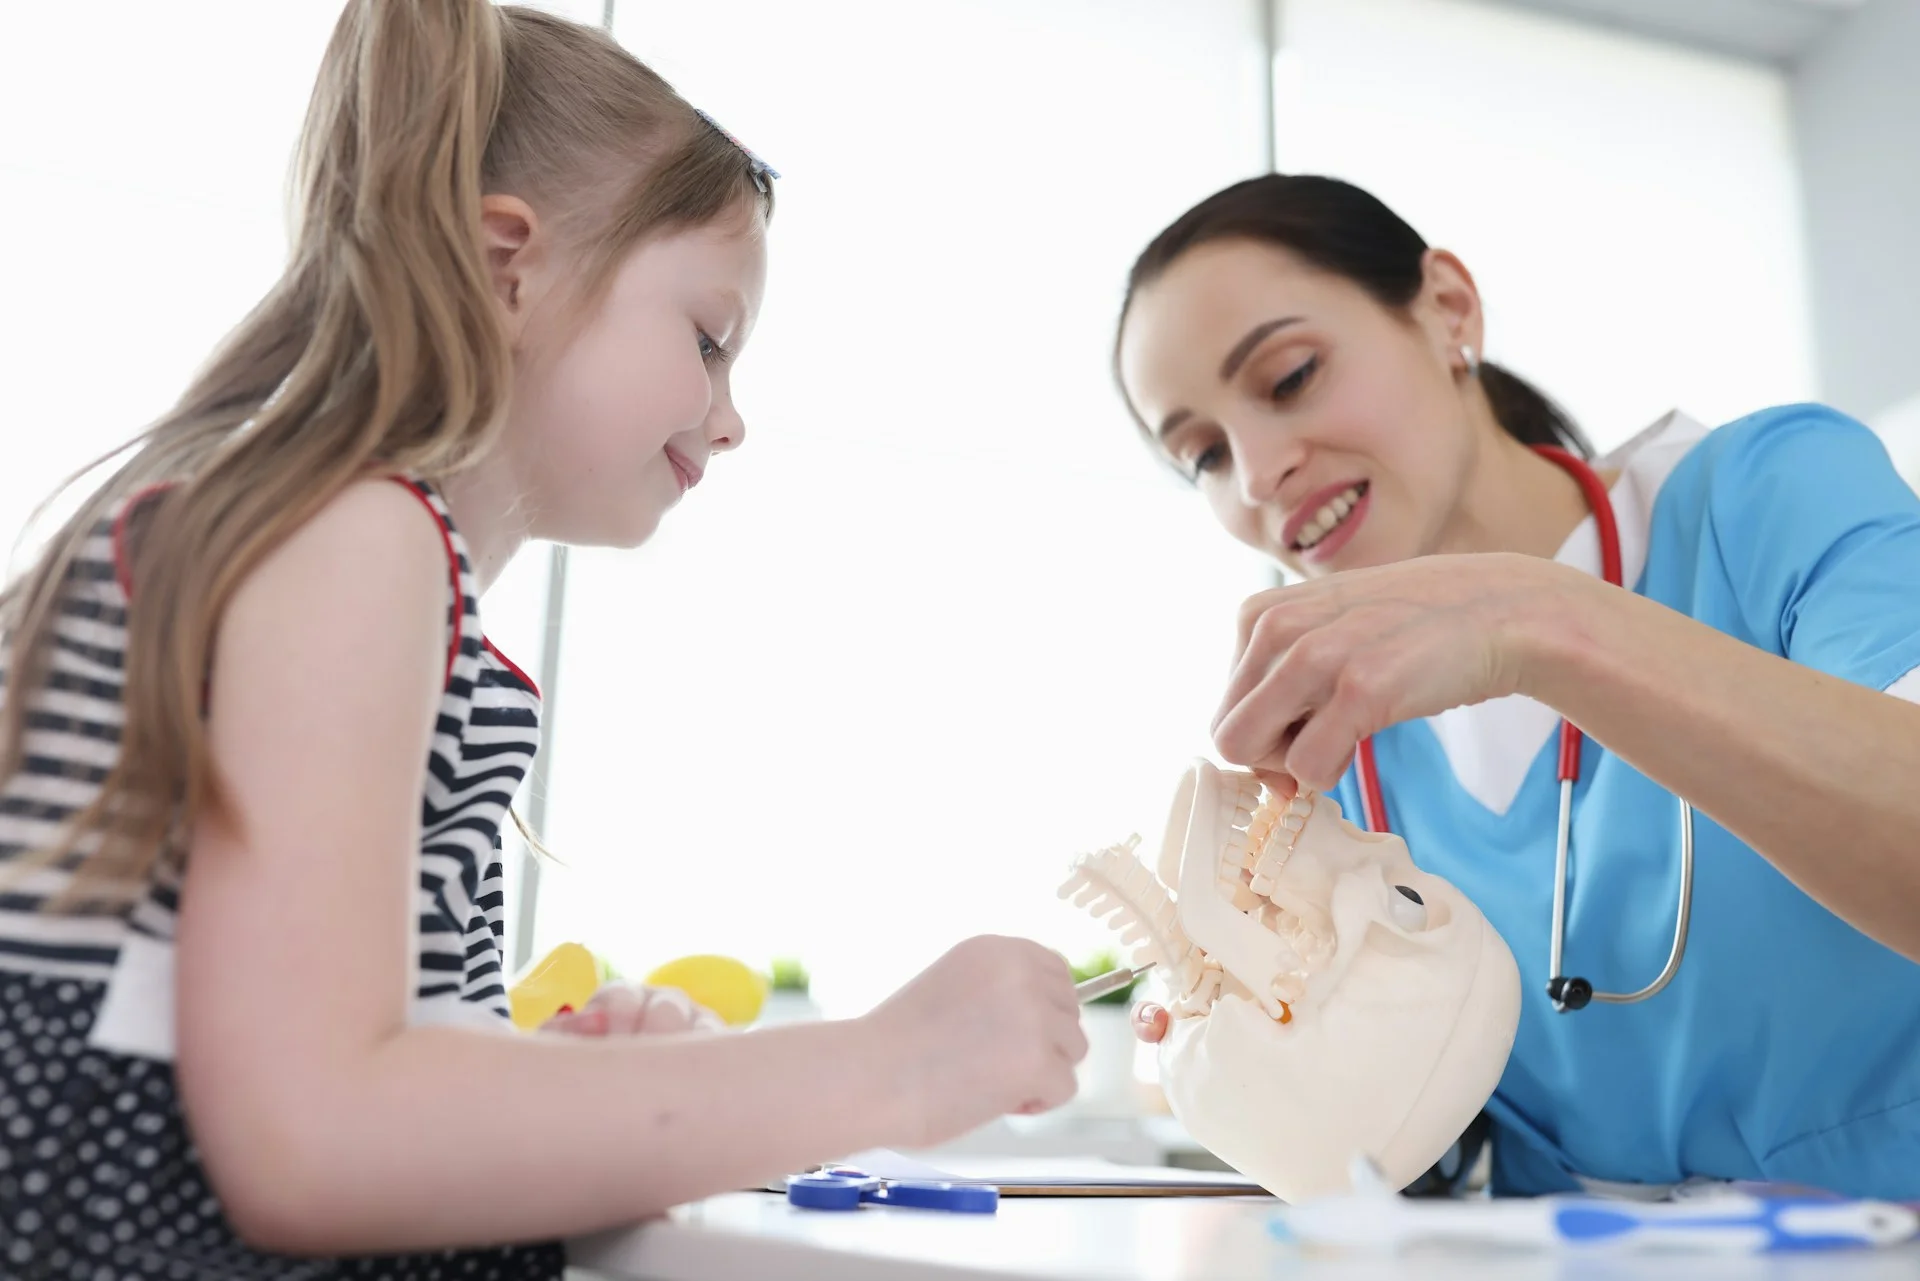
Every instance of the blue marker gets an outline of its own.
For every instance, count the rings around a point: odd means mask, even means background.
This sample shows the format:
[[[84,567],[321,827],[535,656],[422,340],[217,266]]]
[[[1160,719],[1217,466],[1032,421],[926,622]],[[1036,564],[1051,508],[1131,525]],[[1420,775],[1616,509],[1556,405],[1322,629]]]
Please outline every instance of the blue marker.
[[[1402,1198],[1382,1183],[1370,1164],[1356,1164],[1353,1194],[1305,1200],[1278,1213],[1270,1225],[1272,1234],[1281,1240],[1373,1252],[1447,1242],[1564,1251],[1643,1251],[1753,1254],[1889,1247],[1920,1236],[1920,1212],[1893,1202],[1726,1192],[1659,1204],[1574,1196],[1508,1200],[1450,1201]]]
[[[1910,1209],[1893,1203],[1732,1193],[1694,1200],[1660,1204],[1616,1203],[1577,1198],[1550,1201],[1549,1208],[1558,1238],[1569,1245],[1704,1250],[1738,1253],[1764,1253],[1866,1248],[1896,1244],[1915,1236],[1917,1215]]]

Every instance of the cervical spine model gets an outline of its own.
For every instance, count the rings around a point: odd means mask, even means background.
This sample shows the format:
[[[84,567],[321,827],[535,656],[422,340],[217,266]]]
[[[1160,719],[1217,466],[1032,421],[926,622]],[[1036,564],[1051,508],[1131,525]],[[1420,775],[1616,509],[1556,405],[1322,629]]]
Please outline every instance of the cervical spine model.
[[[1286,1201],[1349,1190],[1348,1170],[1356,1154],[1371,1157],[1395,1189],[1408,1185],[1442,1157],[1492,1094],[1510,1053],[1519,1014],[1519,973],[1507,945],[1467,898],[1442,879],[1418,871],[1399,837],[1366,833],[1345,820],[1336,802],[1322,795],[1277,805],[1252,775],[1225,771],[1199,760],[1181,781],[1154,875],[1134,854],[1139,838],[1076,859],[1061,894],[1109,922],[1135,950],[1133,965],[1153,962],[1169,990],[1170,1027],[1158,1050],[1161,1078],[1173,1111],[1199,1143]]]

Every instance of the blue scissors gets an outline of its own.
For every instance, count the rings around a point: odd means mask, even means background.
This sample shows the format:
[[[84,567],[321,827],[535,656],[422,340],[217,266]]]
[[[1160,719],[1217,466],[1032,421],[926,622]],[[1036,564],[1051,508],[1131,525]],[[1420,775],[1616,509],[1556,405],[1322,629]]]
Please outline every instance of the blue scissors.
[[[829,1166],[811,1173],[792,1176],[787,1180],[786,1193],[789,1204],[800,1208],[833,1211],[851,1211],[868,1204],[972,1214],[995,1214],[1000,1194],[997,1188],[932,1181],[888,1181],[846,1166]]]

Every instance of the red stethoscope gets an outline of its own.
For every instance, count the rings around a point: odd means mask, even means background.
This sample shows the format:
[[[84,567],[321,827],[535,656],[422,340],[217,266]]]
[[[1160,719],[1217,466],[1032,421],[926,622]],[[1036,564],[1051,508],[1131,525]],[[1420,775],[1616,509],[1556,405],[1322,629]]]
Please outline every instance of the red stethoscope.
[[[1673,943],[1666,964],[1653,982],[1633,993],[1596,992],[1587,979],[1562,975],[1566,892],[1573,791],[1580,774],[1582,732],[1563,718],[1560,725],[1558,768],[1560,790],[1548,994],[1558,1012],[1580,1010],[1593,1001],[1620,1005],[1645,1000],[1660,992],[1678,972],[1687,940],[1692,892],[1693,862],[1693,810],[1685,798],[1679,798],[1681,846],[1679,899]],[[1613,587],[1623,586],[1618,525],[1605,483],[1585,461],[1561,448],[1533,446],[1537,453],[1560,466],[1579,484],[1594,515],[1600,541],[1603,577]],[[1366,827],[1374,833],[1391,832],[1370,737],[1359,744],[1356,761]]]

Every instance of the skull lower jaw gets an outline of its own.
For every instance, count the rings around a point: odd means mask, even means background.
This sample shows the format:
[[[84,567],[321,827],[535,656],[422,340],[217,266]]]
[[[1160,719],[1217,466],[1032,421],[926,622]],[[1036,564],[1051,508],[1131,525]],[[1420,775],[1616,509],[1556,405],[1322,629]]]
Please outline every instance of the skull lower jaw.
[[[1506,1065],[1518,1019],[1518,970],[1502,939],[1482,920],[1477,944],[1463,956],[1472,971],[1441,987],[1375,957],[1348,974],[1347,1001],[1310,1003],[1290,1025],[1280,1025],[1247,997],[1227,989],[1212,1001],[1206,1014],[1174,1019],[1158,1053],[1160,1074],[1170,1107],[1194,1139],[1224,1161],[1286,1201],[1350,1191],[1351,1161],[1359,1153],[1371,1157],[1392,1187],[1406,1187],[1439,1160],[1492,1094]]]
[[[1285,1201],[1347,1192],[1349,1163],[1357,1152],[1371,1154],[1392,1186],[1405,1187],[1430,1166],[1435,1156],[1403,1150],[1394,1140],[1403,1118],[1380,1092],[1355,1087],[1339,1063],[1338,1048],[1310,1022],[1282,1027],[1249,1000],[1228,994],[1216,1000],[1207,1016],[1174,1021],[1159,1051],[1159,1069],[1170,1107],[1194,1139],[1219,1158]]]

